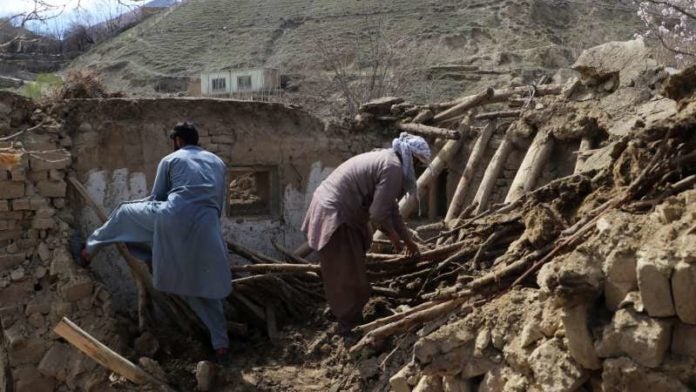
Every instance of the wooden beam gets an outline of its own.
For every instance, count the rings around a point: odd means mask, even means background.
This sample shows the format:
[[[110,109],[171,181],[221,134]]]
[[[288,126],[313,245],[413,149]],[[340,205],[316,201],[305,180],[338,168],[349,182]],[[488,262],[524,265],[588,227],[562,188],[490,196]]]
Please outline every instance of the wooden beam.
[[[521,86],[512,88],[496,90],[490,98],[489,98],[480,104],[497,103],[506,101],[516,95],[528,95],[533,92],[534,96],[557,95],[561,93],[563,85],[549,84],[548,85],[528,86]],[[430,107],[441,110],[447,110],[470,100],[477,95],[470,96],[466,96],[452,101],[435,104]]]
[[[474,118],[476,120],[489,120],[501,118],[515,118],[521,116],[521,110],[504,110],[502,111],[498,111],[482,113],[475,115]]]
[[[494,89],[489,88],[475,95],[463,99],[450,108],[436,115],[433,119],[436,122],[441,122],[450,119],[466,112],[471,109],[489,101],[494,96]]]
[[[513,144],[509,135],[514,124],[511,125],[506,132],[495,154],[491,160],[484,174],[484,176],[476,194],[473,202],[477,204],[476,214],[480,214],[487,209],[489,200],[497,179],[498,179],[503,168],[504,164],[513,148]]]
[[[544,167],[548,161],[554,146],[554,139],[548,132],[538,131],[526,153],[521,165],[516,174],[512,184],[505,199],[505,203],[511,202],[534,189]]]
[[[396,125],[397,129],[407,132],[419,135],[431,137],[436,137],[446,139],[452,139],[456,140],[461,138],[461,133],[457,131],[449,129],[434,127],[421,124],[407,123],[397,123]]]
[[[63,317],[61,321],[52,330],[80,351],[104,367],[124,377],[135,384],[142,385],[152,385],[167,391],[174,391],[171,387],[146,372],[141,368],[126,359],[102,343],[80,328],[66,317]]]
[[[249,265],[236,265],[230,267],[231,271],[236,272],[253,272],[262,273],[266,272],[289,273],[320,272],[320,265],[285,264],[251,264]]]
[[[592,150],[592,139],[588,136],[584,136],[581,141],[576,160],[576,164],[574,170],[574,174],[578,174],[587,159],[587,153]]]
[[[417,193],[421,197],[430,184],[432,184],[444,169],[459,149],[461,144],[461,138],[454,140],[448,140],[440,150],[437,155],[426,169],[417,180]],[[412,197],[404,196],[399,202],[399,211],[403,218],[408,218],[417,206],[417,198],[413,194]],[[461,124],[458,132],[465,133],[468,129],[468,124]]]
[[[445,223],[453,219],[458,218],[464,204],[467,191],[469,189],[475,173],[484,154],[489,141],[496,128],[496,122],[491,120],[482,131],[478,137],[467,162],[467,164],[461,176],[449,207],[445,219]]]

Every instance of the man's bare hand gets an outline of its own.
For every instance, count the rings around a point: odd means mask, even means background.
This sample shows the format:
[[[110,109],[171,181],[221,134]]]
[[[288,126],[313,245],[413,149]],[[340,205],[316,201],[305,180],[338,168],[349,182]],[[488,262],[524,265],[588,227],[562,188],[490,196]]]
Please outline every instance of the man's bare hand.
[[[387,235],[389,240],[392,244],[396,252],[397,253],[401,253],[402,249],[401,241],[399,237],[396,233],[390,233]]]
[[[406,244],[407,250],[406,255],[409,257],[417,257],[420,255],[420,251],[417,244],[413,241],[408,241]]]

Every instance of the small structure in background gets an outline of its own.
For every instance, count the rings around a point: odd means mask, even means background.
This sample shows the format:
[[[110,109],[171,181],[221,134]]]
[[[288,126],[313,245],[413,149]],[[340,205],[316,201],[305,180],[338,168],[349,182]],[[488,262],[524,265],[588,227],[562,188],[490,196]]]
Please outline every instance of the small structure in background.
[[[281,86],[281,80],[280,73],[277,69],[269,68],[256,68],[252,69],[240,69],[224,71],[206,72],[202,73],[200,79],[201,95],[206,96],[227,96],[239,98],[258,99],[265,100],[264,97],[274,95],[277,93]]]

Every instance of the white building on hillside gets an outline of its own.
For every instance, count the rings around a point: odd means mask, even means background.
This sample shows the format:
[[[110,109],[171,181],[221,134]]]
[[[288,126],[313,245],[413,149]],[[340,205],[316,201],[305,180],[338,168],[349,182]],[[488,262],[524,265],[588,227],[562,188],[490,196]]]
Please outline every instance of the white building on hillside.
[[[280,88],[280,74],[277,69],[267,68],[257,68],[255,69],[241,69],[227,71],[205,72],[201,74],[201,94],[204,96],[211,96],[234,95],[238,93],[252,93],[256,92],[269,93]]]

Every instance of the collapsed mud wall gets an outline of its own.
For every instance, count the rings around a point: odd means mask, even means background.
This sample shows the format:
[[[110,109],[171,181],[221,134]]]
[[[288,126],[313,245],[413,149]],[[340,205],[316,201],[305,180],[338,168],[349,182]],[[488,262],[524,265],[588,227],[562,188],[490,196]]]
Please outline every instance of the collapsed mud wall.
[[[8,130],[32,129],[3,144],[3,166],[0,170],[0,333],[0,391],[51,391],[60,384],[79,389],[101,388],[108,375],[93,362],[59,341],[50,329],[63,317],[67,317],[81,325],[96,337],[118,349],[122,347],[116,334],[115,321],[112,317],[110,294],[84,271],[76,268],[70,256],[67,244],[74,223],[65,179],[72,161],[72,156],[67,149],[71,146],[71,138],[61,133],[61,127],[30,102],[14,95],[2,94],[0,98],[0,127],[4,133]],[[31,152],[20,154],[11,153],[22,149]]]
[[[110,210],[123,201],[145,197],[151,187],[159,160],[173,150],[167,133],[177,121],[194,121],[201,134],[200,145],[222,157],[230,170],[228,181],[238,179],[241,173],[267,173],[269,208],[259,213],[236,212],[228,205],[223,217],[223,228],[226,238],[263,252],[273,254],[272,240],[291,249],[303,242],[304,238],[299,229],[313,191],[334,167],[350,156],[384,146],[386,140],[375,134],[356,134],[333,128],[326,128],[323,122],[303,111],[276,104],[228,100],[188,99],[108,99],[104,100],[73,100],[64,102],[54,110],[54,115],[62,119],[65,132],[73,138],[74,170],[96,201]],[[128,304],[134,290],[127,268],[113,250],[106,250],[95,262],[94,269],[108,285],[118,306]],[[80,225],[85,233],[97,227],[97,219],[87,207],[81,211]]]

